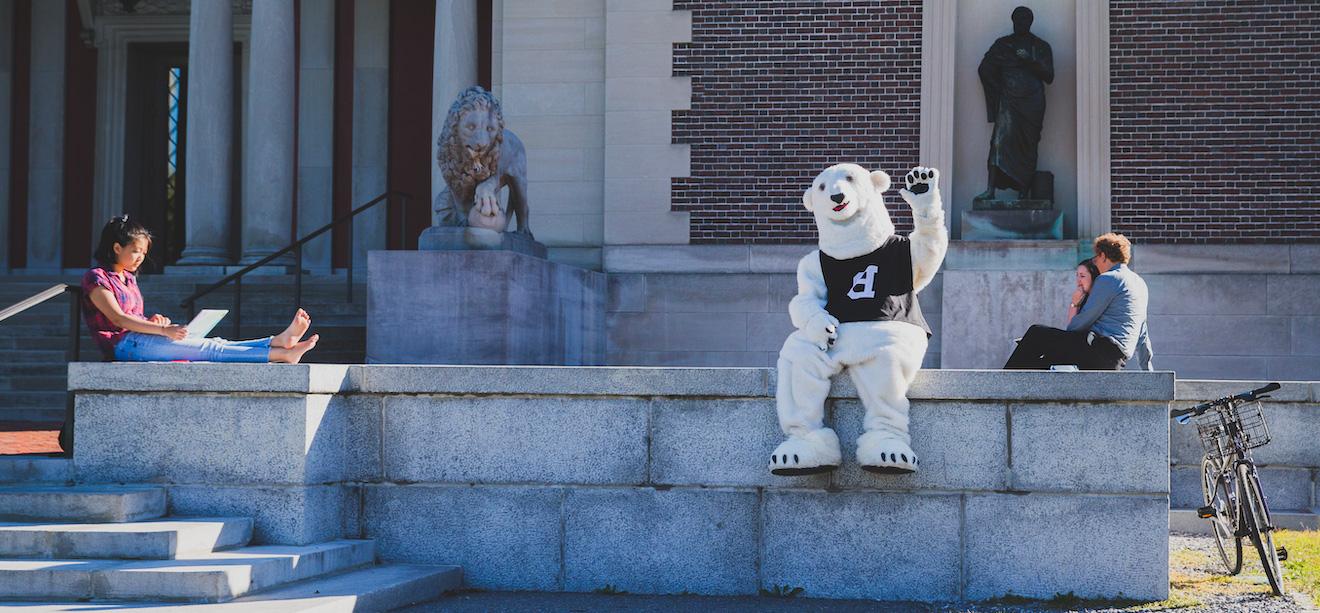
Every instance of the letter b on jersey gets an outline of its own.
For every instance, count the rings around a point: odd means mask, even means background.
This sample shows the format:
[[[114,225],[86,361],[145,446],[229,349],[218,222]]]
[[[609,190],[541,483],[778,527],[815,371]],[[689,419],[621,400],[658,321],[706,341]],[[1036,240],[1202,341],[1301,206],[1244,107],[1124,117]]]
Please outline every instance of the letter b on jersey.
[[[875,265],[868,265],[866,269],[862,272],[857,273],[854,277],[852,286],[847,294],[849,298],[855,300],[875,297],[874,280],[879,268]]]

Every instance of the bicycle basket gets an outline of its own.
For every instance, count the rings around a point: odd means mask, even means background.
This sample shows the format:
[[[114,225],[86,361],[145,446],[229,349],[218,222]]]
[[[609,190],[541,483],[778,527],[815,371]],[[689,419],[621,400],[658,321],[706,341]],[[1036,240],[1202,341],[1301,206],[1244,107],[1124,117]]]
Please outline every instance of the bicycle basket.
[[[1261,403],[1257,401],[1236,404],[1229,408],[1219,407],[1196,418],[1196,424],[1202,444],[1208,454],[1221,457],[1232,452],[1233,446],[1230,424],[1235,424],[1247,449],[1254,449],[1268,444],[1271,438],[1261,410]]]

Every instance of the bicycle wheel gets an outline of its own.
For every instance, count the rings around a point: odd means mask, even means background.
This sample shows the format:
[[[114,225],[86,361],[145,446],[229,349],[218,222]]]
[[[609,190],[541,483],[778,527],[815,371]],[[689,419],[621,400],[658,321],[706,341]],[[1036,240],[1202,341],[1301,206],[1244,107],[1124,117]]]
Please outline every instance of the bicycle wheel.
[[[1233,488],[1231,476],[1220,476],[1218,461],[1205,458],[1202,464],[1202,481],[1204,505],[1213,508],[1215,515],[1209,519],[1221,559],[1230,575],[1235,575],[1240,572],[1242,564],[1242,545],[1241,538],[1236,536],[1238,513],[1236,498],[1231,495]]]
[[[1252,542],[1258,551],[1266,576],[1275,595],[1282,596],[1284,592],[1282,570],[1272,535],[1273,530],[1268,510],[1257,477],[1249,464],[1243,464],[1238,467],[1239,482],[1243,496],[1241,503],[1245,525]]]

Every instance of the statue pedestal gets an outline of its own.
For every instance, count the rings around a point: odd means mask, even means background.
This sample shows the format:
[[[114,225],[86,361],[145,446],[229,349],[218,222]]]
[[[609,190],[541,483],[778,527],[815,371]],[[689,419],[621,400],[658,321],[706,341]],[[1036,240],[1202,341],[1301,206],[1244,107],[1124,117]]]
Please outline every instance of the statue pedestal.
[[[961,235],[963,240],[1013,240],[1018,239],[1059,240],[1063,238],[1063,216],[1061,211],[1053,210],[1053,200],[1028,198],[1015,200],[989,200],[973,199],[972,211],[964,211],[961,216]]]
[[[432,226],[423,231],[418,240],[418,251],[448,251],[499,250],[510,251],[544,259],[547,254],[546,247],[529,236],[512,232],[498,232],[482,228],[462,227]]]
[[[604,362],[606,274],[505,250],[373,251],[368,254],[367,363],[523,365],[596,365]]]

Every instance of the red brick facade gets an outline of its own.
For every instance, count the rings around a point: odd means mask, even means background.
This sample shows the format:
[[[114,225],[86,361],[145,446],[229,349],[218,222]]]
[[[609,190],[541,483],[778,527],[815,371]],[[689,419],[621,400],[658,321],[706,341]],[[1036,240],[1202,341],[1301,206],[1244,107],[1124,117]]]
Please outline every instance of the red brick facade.
[[[1320,238],[1320,81],[1320,2],[1305,0],[1150,2],[1146,0],[1111,0],[1112,209],[1114,229],[1134,238],[1151,242],[1197,243],[1314,241]]]
[[[693,77],[692,110],[674,112],[673,142],[691,145],[691,177],[673,180],[673,210],[690,212],[692,243],[786,243],[815,241],[816,231],[810,214],[801,207],[801,194],[820,170],[836,162],[857,162],[872,170],[885,170],[897,179],[918,161],[919,145],[922,0],[817,1],[675,0],[674,9],[692,11],[693,42],[675,46],[674,75]],[[903,231],[911,227],[909,210],[892,189],[887,198],[896,224]]]

